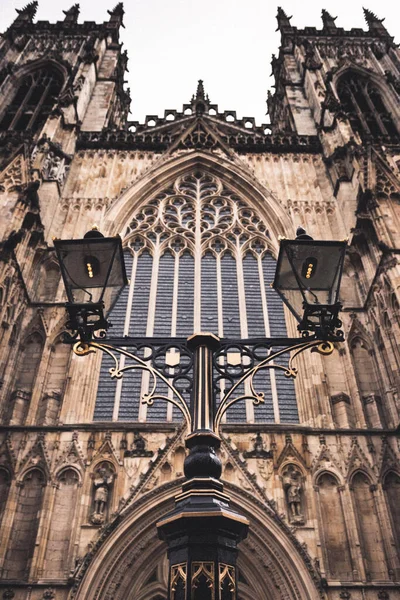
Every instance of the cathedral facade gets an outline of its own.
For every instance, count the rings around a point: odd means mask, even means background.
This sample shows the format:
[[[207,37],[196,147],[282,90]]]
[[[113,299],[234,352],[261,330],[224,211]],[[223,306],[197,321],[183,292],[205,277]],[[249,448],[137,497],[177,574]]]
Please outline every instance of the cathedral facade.
[[[78,22],[79,5],[71,7],[60,22],[35,21],[37,2],[28,3],[0,39],[0,596],[10,600],[165,600],[169,575],[165,544],[158,539],[156,524],[172,507],[184,479],[185,425],[175,405],[160,401],[144,402],[151,386],[150,372],[130,370],[121,380],[110,377],[113,358],[100,352],[78,357],[64,341],[66,299],[53,244],[54,238],[81,238],[95,223],[105,236],[121,235],[129,284],[112,304],[110,336],[137,338],[137,356],[149,363],[151,352],[167,374],[185,366],[185,353],[157,351],[157,339],[183,339],[195,332],[208,331],[227,339],[296,337],[296,323],[270,285],[273,280],[280,237],[293,238],[299,225],[316,239],[348,241],[341,293],[344,340],[329,357],[307,351],[297,358],[295,380],[274,369],[257,381],[265,400],[257,407],[249,398],[232,405],[221,425],[222,482],[233,506],[250,521],[249,534],[239,547],[238,597],[242,600],[400,600],[400,342],[400,52],[380,18],[365,9],[366,29],[342,30],[327,11],[322,10],[322,27],[296,28],[282,9],[277,10],[282,43],[271,64],[276,86],[268,96],[269,124],[261,126],[211,102],[200,80],[192,98],[179,110],[166,110],[164,116],[149,115],[143,123],[128,120],[130,97],[123,84],[128,59],[118,38],[125,11],[118,3],[105,23]],[[225,394],[223,377],[215,397]]]

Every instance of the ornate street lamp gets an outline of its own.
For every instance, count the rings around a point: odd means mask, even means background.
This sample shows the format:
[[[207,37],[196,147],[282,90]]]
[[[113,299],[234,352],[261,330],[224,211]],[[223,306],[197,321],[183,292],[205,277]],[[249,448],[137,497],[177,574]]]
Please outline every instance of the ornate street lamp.
[[[304,229],[298,227],[296,240],[281,239],[280,249],[273,287],[299,322],[298,329],[305,338],[312,334],[321,339],[343,339],[343,333],[337,330],[342,324],[338,317],[341,306],[339,299],[339,292],[347,241],[316,241],[306,233]]]
[[[222,468],[217,452],[221,442],[220,427],[223,416],[234,403],[251,399],[256,406],[264,402],[264,393],[257,390],[258,375],[269,369],[281,370],[287,378],[296,378],[297,370],[292,363],[300,353],[308,349],[327,355],[334,351],[333,343],[344,339],[338,314],[341,308],[338,295],[347,242],[315,241],[299,227],[296,240],[282,240],[273,286],[299,322],[298,328],[304,338],[258,338],[243,340],[221,340],[212,333],[197,333],[187,338],[104,338],[109,325],[105,315],[117,290],[127,283],[120,238],[105,238],[97,231],[91,231],[81,240],[56,240],[55,244],[68,297],[66,305],[69,316],[68,328],[74,331],[67,341],[74,342],[74,352],[81,356],[97,350],[107,353],[115,363],[110,372],[111,378],[121,378],[127,370],[143,370],[149,376],[149,391],[143,395],[142,401],[150,406],[157,400],[173,403],[183,413],[188,431],[185,444],[189,451],[184,464],[185,482],[175,500],[175,508],[157,523],[159,537],[167,542],[170,566],[168,590],[168,600],[237,600],[237,545],[246,537],[249,523],[246,518],[230,507],[230,500],[220,480]],[[221,379],[224,383],[224,394],[217,408],[215,401],[216,390]],[[277,359],[291,351],[290,359],[281,365]],[[184,397],[184,391],[190,392],[190,409]]]
[[[67,328],[75,332],[74,338],[88,343],[93,337],[107,330],[110,325],[105,316],[110,310],[113,300],[118,296],[118,292],[128,283],[126,273],[120,236],[106,238],[96,227],[86,233],[83,239],[59,240],[53,240],[59,262],[68,300],[66,307],[69,317]]]

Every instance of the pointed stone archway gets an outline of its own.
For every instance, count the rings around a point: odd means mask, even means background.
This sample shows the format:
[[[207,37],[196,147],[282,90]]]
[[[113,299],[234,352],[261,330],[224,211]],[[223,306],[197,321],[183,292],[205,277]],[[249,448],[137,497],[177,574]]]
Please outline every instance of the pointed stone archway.
[[[166,545],[157,538],[156,522],[172,508],[174,497],[180,488],[179,482],[172,482],[152,490],[118,515],[99,539],[93,550],[86,556],[77,575],[77,581],[70,597],[76,600],[162,600],[166,599],[167,577]],[[309,558],[289,530],[272,511],[269,507],[238,488],[229,485],[229,494],[232,499],[232,506],[246,516],[250,522],[249,536],[240,546],[238,563],[239,571],[239,600],[317,600],[321,598],[317,573],[312,569]]]

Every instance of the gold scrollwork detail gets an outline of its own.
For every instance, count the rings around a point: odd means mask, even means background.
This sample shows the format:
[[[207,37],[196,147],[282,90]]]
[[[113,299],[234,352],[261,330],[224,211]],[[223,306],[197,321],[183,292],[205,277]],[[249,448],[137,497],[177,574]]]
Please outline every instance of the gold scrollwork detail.
[[[87,343],[79,341],[80,342],[75,343],[73,347],[73,352],[78,356],[85,356],[91,353],[95,353],[96,351],[91,345],[90,343]]]
[[[193,562],[192,565],[191,588],[192,600],[197,600],[201,597],[197,595],[197,591],[200,591],[200,586],[204,586],[208,587],[211,591],[211,599],[215,600],[215,568],[213,562]]]
[[[177,590],[179,585],[183,586],[183,587],[186,592],[187,572],[187,563],[181,563],[176,565],[171,566],[171,577],[170,584],[171,600],[175,600],[175,593]]]
[[[122,378],[125,372],[131,370],[138,370],[149,373],[150,391],[142,395],[142,402],[151,406],[155,400],[162,400],[173,404],[182,412],[189,430],[191,426],[191,416],[190,411],[182,395],[172,384],[169,379],[151,365],[126,349],[92,341],[91,343],[77,342],[74,346],[72,351],[79,356],[84,356],[99,349],[110,356],[115,364],[108,370],[112,379],[118,379]],[[158,392],[157,385],[161,380],[171,392],[171,397]],[[132,364],[125,365],[125,358],[121,360],[122,357],[126,357],[132,360]]]
[[[335,348],[335,347],[333,343],[328,341],[324,341],[317,346],[317,352],[323,355],[328,355],[332,354]]]
[[[298,374],[298,368],[292,365],[297,356],[301,353],[308,349],[317,352],[326,356],[331,354],[335,348],[333,343],[329,341],[313,340],[309,341],[304,341],[289,348],[284,348],[270,354],[258,364],[244,373],[242,377],[235,382],[225,395],[220,403],[214,419],[214,431],[218,433],[224,413],[234,404],[242,400],[252,400],[254,405],[258,405],[264,402],[264,394],[255,389],[254,378],[260,371],[271,369],[282,371],[287,378],[295,379]],[[287,366],[276,364],[275,359],[290,351],[291,355]],[[249,392],[236,397],[234,395],[244,382],[248,382]]]
[[[226,583],[230,592],[234,593],[236,589],[235,572],[235,566],[228,565],[221,563],[219,566],[219,576],[220,588],[222,591]]]

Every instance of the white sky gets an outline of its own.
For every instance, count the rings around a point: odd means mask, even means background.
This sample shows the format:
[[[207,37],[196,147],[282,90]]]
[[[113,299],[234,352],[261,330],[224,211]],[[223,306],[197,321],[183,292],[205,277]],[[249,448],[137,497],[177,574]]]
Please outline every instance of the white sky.
[[[219,104],[219,110],[236,110],[238,117],[255,117],[257,124],[269,121],[265,115],[267,91],[272,84],[270,62],[272,53],[277,53],[279,44],[276,21],[277,5],[281,5],[288,15],[294,15],[291,24],[300,28],[307,26],[322,27],[321,13],[322,7],[337,17],[336,26],[348,29],[355,27],[366,28],[362,9],[363,5],[386,19],[384,23],[391,34],[400,42],[400,2],[396,0],[382,0],[375,2],[368,0],[324,0],[320,2],[308,0],[198,0],[125,0],[125,16],[121,38],[130,58],[127,77],[132,97],[131,118],[142,122],[147,114],[164,115],[164,109],[181,109],[183,103],[189,102],[200,78],[204,80],[205,90],[212,102]],[[80,21],[87,20],[101,22],[108,19],[107,9],[112,9],[118,0],[81,0]],[[40,0],[36,19],[54,22],[64,17],[62,11],[74,4],[76,0]],[[15,9],[24,6],[28,0],[0,0],[0,30],[4,31],[16,16]]]

